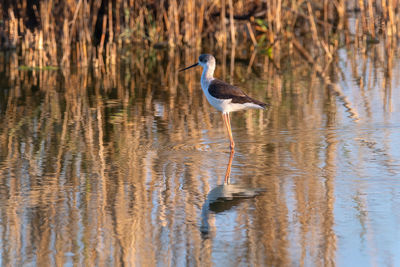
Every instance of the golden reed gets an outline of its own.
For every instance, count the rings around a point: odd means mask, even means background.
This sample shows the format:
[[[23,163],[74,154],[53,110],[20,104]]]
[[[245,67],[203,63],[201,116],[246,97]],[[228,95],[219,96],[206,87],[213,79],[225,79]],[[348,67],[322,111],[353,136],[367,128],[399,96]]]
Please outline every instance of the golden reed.
[[[17,49],[20,53],[23,66],[41,68],[48,66],[68,67],[73,62],[74,66],[84,67],[90,65],[101,68],[106,64],[116,64],[117,50],[126,45],[134,45],[146,48],[175,47],[200,47],[205,38],[220,46],[244,46],[260,49],[280,48],[284,42],[290,48],[306,42],[308,50],[330,58],[339,46],[338,33],[343,33],[347,36],[356,34],[355,41],[365,45],[385,39],[397,40],[400,35],[398,31],[400,20],[398,5],[399,0],[355,0],[351,1],[339,0],[332,1],[300,0],[289,1],[279,0],[254,1],[240,0],[216,0],[212,1],[194,0],[123,0],[107,1],[96,0],[92,1],[82,0],[40,0],[36,2],[25,0],[4,2],[0,7],[1,49]],[[279,56],[280,52],[275,51],[274,55]],[[300,41],[293,45],[295,39]],[[352,38],[346,38],[346,43]]]

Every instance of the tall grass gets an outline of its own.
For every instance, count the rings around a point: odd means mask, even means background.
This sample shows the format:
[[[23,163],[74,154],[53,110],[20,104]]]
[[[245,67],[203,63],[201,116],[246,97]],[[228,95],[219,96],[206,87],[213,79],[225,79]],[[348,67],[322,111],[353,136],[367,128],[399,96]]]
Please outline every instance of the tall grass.
[[[51,66],[55,65],[65,67],[72,65],[87,66],[91,64],[96,67],[101,67],[105,64],[115,64],[119,49],[128,45],[133,45],[146,48],[175,47],[189,47],[200,48],[205,39],[218,46],[243,46],[264,50],[279,60],[282,47],[287,47],[290,54],[293,40],[298,40],[297,44],[307,44],[305,48],[314,56],[323,55],[330,58],[340,44],[339,34],[346,34],[346,42],[353,40],[364,45],[384,39],[398,40],[400,34],[398,30],[400,22],[398,0],[385,0],[375,1],[367,0],[351,1],[337,0],[333,1],[299,0],[288,1],[280,0],[251,1],[239,0],[212,0],[208,1],[198,0],[128,0],[103,1],[99,0],[40,0],[36,1],[18,0],[14,2],[5,2],[0,9],[0,18],[2,22],[1,47],[5,49],[17,49],[21,56],[22,64],[33,67]],[[355,39],[347,37],[355,34]]]

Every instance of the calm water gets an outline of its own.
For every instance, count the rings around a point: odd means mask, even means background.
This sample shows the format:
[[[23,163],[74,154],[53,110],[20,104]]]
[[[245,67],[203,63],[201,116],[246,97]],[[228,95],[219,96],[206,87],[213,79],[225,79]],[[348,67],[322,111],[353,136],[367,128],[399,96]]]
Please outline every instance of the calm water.
[[[193,51],[184,55],[173,55],[163,52],[128,52],[117,66],[101,70],[41,71],[18,70],[12,54],[1,54],[0,95],[0,266],[40,265],[134,266],[261,266],[265,265],[282,266],[400,266],[400,62],[396,55],[387,55],[383,45],[375,45],[364,51],[342,49],[327,71],[331,85],[319,78],[311,67],[296,58],[287,59],[287,64],[278,68],[259,54],[254,61],[229,58],[218,51],[216,76],[240,86],[252,96],[271,104],[270,110],[238,112],[231,115],[237,153],[230,155],[228,138],[220,114],[207,103],[200,88],[200,68],[178,74],[177,68],[195,63],[198,53]],[[230,186],[223,186],[225,174],[230,167]]]

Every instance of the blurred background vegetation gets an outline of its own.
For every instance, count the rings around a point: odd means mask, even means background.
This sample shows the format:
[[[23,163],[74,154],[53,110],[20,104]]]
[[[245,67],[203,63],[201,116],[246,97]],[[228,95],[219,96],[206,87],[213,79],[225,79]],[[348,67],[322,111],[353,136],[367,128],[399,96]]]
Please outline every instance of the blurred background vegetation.
[[[218,47],[229,46],[241,47],[267,54],[279,67],[282,57],[293,54],[293,46],[310,64],[318,56],[332,57],[339,47],[354,42],[360,43],[364,46],[386,40],[390,40],[389,44],[396,43],[400,34],[398,30],[400,21],[398,0],[348,0],[285,0],[205,0],[112,0],[23,0],[9,1],[3,0],[0,4],[0,48],[16,50],[21,57],[21,66],[29,68],[41,68],[53,66],[70,66],[72,61],[74,65],[100,67],[106,64],[115,64],[120,50],[132,46],[143,48],[172,48],[181,47],[200,48],[205,44]]]

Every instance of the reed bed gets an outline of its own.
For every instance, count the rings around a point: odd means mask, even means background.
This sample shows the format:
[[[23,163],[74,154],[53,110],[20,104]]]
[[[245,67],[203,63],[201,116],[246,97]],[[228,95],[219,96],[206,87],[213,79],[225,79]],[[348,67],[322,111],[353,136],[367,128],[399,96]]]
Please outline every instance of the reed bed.
[[[338,0],[334,1],[296,0],[292,1],[276,0],[254,1],[236,0],[184,0],[123,1],[79,0],[46,0],[36,1],[18,0],[14,2],[4,2],[0,8],[1,32],[1,49],[15,49],[20,57],[21,66],[41,68],[50,66],[67,67],[72,65],[82,67],[91,65],[100,68],[107,64],[115,64],[120,50],[125,47],[150,48],[164,48],[188,47],[199,48],[205,43],[221,47],[225,46],[244,47],[252,50],[257,49],[274,57],[279,68],[281,53],[293,53],[293,42],[300,44],[314,57],[323,55],[330,59],[339,46],[344,43],[355,42],[365,45],[389,39],[395,44],[400,36],[399,28],[400,20],[398,5],[399,0],[356,0],[350,1]]]

